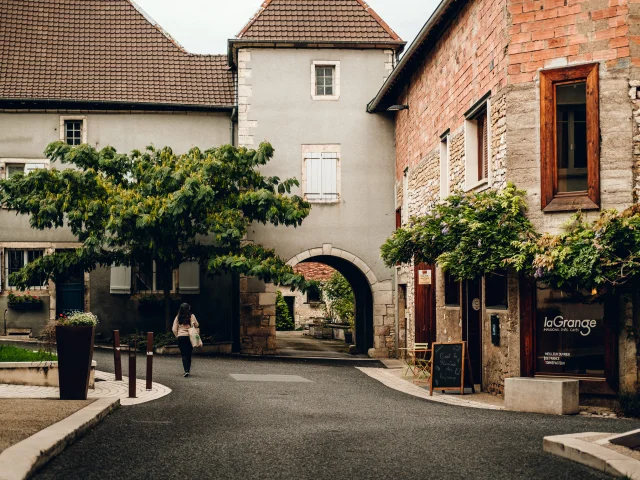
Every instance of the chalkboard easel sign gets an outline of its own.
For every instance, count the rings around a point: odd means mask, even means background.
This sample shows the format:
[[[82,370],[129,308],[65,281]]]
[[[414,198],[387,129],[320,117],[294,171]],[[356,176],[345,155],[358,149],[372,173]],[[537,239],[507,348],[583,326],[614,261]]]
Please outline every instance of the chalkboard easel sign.
[[[471,373],[470,359],[467,354],[467,349],[466,342],[459,342],[437,343],[433,343],[433,346],[430,385],[430,395],[433,395],[433,390],[459,390],[462,395],[464,394],[465,378],[465,374],[470,377]],[[471,377],[471,385],[473,391],[473,380]]]

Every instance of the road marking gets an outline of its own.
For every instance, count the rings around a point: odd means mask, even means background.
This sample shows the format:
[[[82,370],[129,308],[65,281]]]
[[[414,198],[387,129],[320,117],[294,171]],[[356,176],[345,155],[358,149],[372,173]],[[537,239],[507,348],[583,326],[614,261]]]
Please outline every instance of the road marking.
[[[286,375],[264,374],[230,374],[231,377],[238,381],[261,382],[277,382],[300,383],[312,383],[311,381],[300,376],[294,375]]]

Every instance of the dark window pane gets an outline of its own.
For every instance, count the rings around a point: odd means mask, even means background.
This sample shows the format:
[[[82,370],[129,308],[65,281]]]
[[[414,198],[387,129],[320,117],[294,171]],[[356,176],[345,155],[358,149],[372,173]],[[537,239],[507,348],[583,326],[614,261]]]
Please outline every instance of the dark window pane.
[[[508,276],[506,270],[501,270],[494,273],[488,274],[485,277],[485,304],[486,308],[495,309],[507,309],[508,305]]]
[[[322,302],[321,292],[319,288],[315,287],[312,287],[307,290],[307,303],[320,302]]]
[[[333,95],[333,88],[332,86],[329,86],[325,87],[325,95]]]
[[[577,301],[565,293],[539,286],[537,292],[536,341],[536,373],[571,375],[584,375],[592,377],[605,377],[605,343],[604,308],[602,304],[596,303],[585,304]]]
[[[17,272],[24,267],[24,250],[16,250],[10,249],[12,250],[7,250],[7,254],[8,270],[9,276],[13,273]]]
[[[445,273],[445,304],[449,306],[460,306],[460,282],[454,280],[452,276],[448,273]]]
[[[587,156],[586,92],[586,81],[573,84],[556,86],[556,125],[558,192],[569,192],[586,191],[588,187]]]

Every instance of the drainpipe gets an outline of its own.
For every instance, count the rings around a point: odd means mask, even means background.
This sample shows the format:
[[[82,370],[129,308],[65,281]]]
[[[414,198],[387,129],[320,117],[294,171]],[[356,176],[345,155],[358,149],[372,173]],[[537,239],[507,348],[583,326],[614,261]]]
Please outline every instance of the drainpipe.
[[[230,120],[230,143],[232,146],[236,146],[235,137],[235,127],[237,118],[238,110],[237,106],[235,106],[232,111],[231,113]]]
[[[7,319],[8,309],[5,309],[4,314],[4,336],[7,336]]]

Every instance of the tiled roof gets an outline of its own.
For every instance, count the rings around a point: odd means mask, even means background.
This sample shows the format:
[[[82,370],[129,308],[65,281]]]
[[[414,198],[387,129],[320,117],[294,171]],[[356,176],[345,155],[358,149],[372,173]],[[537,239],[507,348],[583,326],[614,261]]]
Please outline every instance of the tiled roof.
[[[13,99],[142,103],[212,107],[234,105],[234,88],[233,73],[227,66],[226,55],[197,55],[188,53],[151,21],[128,0],[0,0],[0,99]]]
[[[335,269],[324,264],[315,262],[305,262],[297,264],[294,268],[295,272],[304,276],[308,280],[323,281],[328,281],[336,271]]]
[[[238,35],[238,39],[257,40],[265,40],[341,42],[368,42],[403,43],[399,36],[362,0],[266,0],[253,18]]]

